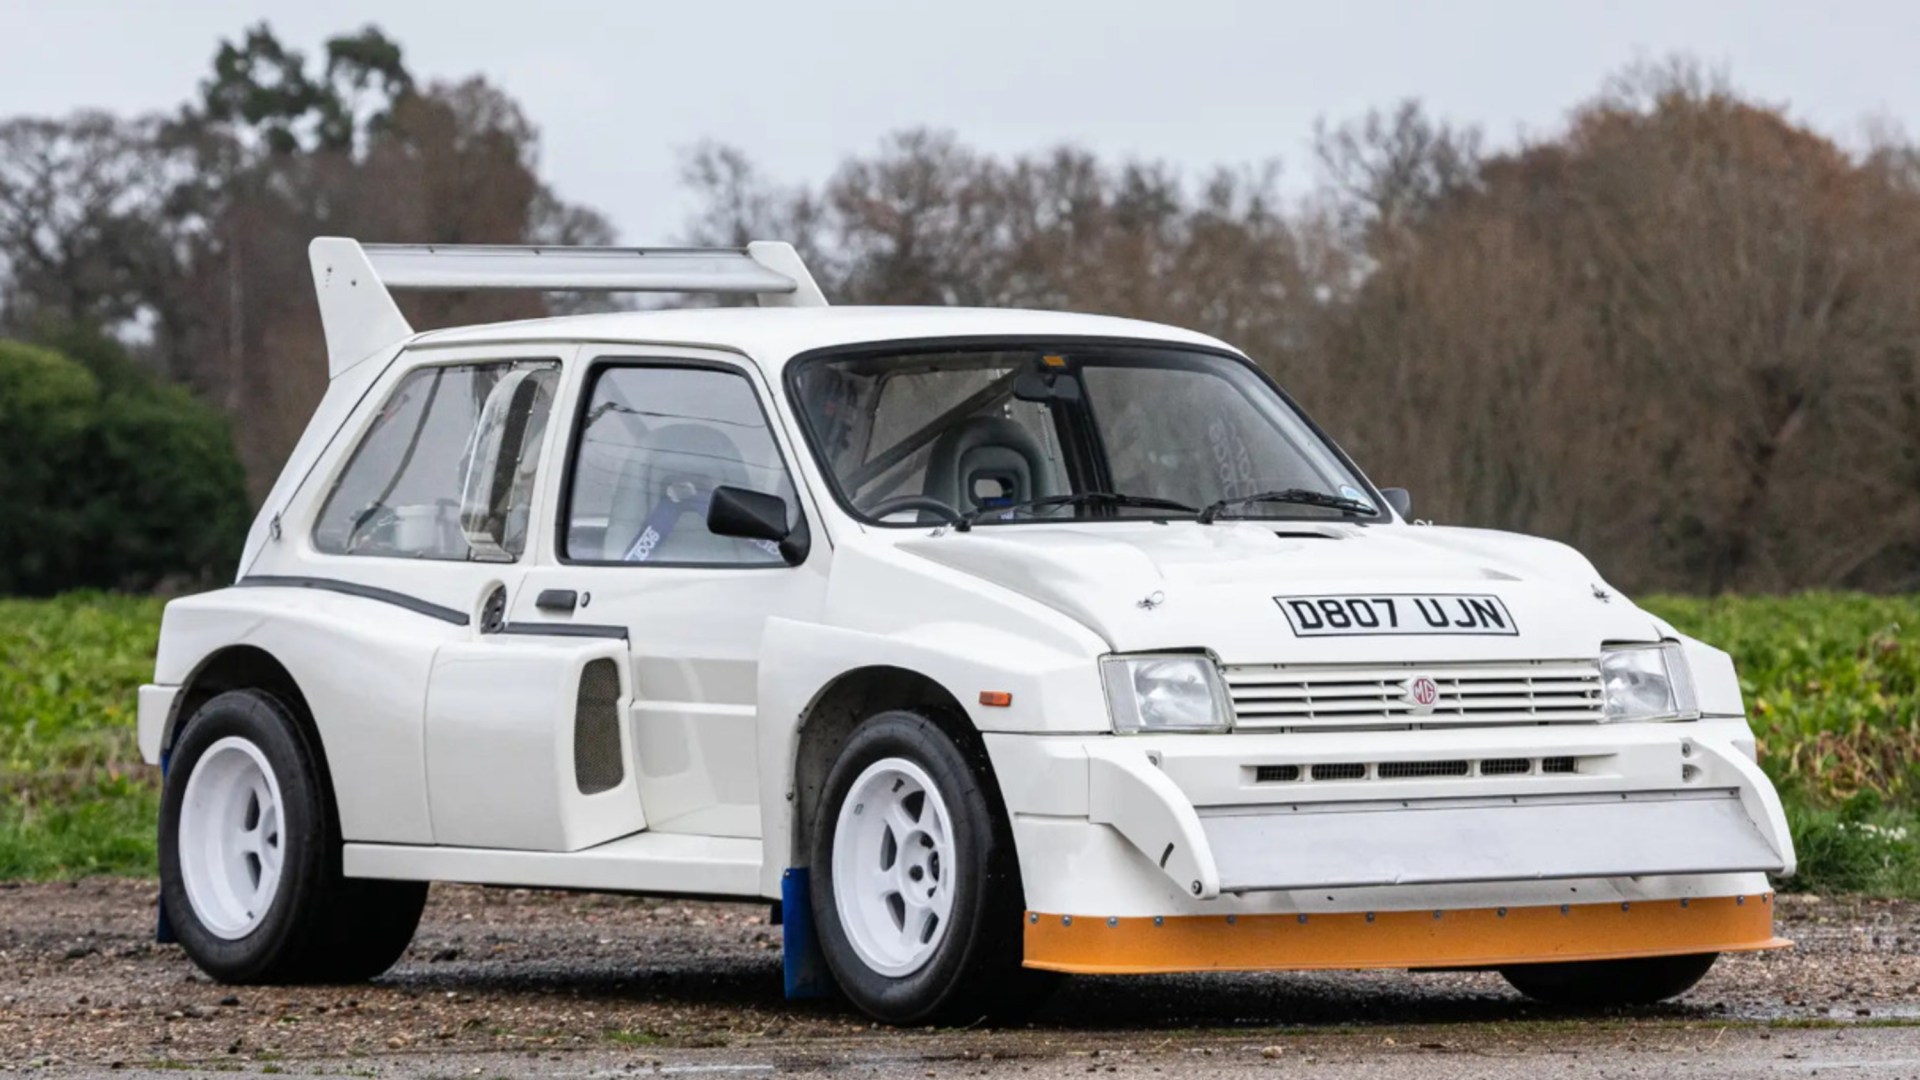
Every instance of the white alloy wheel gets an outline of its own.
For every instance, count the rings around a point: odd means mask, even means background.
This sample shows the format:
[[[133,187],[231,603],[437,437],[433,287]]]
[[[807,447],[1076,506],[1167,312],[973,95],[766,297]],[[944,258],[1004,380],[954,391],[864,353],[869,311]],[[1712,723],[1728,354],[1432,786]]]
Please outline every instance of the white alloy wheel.
[[[891,757],[876,761],[862,772],[842,801],[833,838],[833,893],[839,919],[860,959],[875,973],[896,978],[914,973],[931,959],[946,934],[953,904],[956,857],[949,811],[933,781],[921,767],[905,758]]]
[[[249,739],[230,735],[210,745],[193,766],[179,814],[178,853],[181,876],[195,916],[209,933],[226,940],[238,940],[253,931],[267,915],[279,888],[286,830],[282,797],[273,772],[261,750]]]

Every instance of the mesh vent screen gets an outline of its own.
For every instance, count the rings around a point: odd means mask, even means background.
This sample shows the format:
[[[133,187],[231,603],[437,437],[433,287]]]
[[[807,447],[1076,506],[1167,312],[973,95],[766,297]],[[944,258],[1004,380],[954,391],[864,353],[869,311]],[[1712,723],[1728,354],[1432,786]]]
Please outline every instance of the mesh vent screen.
[[[1561,757],[1550,757],[1542,759],[1541,768],[1542,773],[1557,774],[1573,773],[1577,771],[1575,760],[1571,755]]]
[[[1397,779],[1464,776],[1468,775],[1469,763],[1464,760],[1445,760],[1439,761],[1387,762],[1377,765],[1377,774],[1382,779]]]
[[[617,666],[611,659],[595,659],[583,668],[577,696],[574,744],[574,762],[577,786],[582,794],[594,794],[618,786],[624,778],[618,709],[620,682]]]
[[[1256,767],[1256,782],[1264,783],[1279,782],[1291,782],[1299,779],[1301,772],[1299,765],[1262,765]]]
[[[1532,771],[1532,763],[1530,759],[1522,758],[1485,759],[1481,765],[1481,775],[1488,776],[1524,775]]]
[[[1365,778],[1367,770],[1366,765],[1361,763],[1336,763],[1312,765],[1311,772],[1312,779],[1317,781],[1336,780],[1355,780]]]

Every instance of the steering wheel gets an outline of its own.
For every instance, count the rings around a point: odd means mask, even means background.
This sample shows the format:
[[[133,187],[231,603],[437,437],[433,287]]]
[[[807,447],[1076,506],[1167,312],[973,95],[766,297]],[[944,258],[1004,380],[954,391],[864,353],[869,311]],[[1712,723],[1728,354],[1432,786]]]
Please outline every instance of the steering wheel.
[[[869,516],[877,519],[906,510],[924,511],[938,515],[948,524],[958,524],[963,520],[962,515],[955,509],[943,501],[926,494],[900,496],[886,500],[865,510]]]

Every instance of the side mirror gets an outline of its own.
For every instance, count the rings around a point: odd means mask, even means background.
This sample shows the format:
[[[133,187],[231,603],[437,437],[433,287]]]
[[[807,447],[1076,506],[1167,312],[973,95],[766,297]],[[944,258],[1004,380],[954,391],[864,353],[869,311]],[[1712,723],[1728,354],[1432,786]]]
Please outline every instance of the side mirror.
[[[1380,488],[1380,493],[1388,504],[1401,519],[1412,522],[1412,497],[1409,489],[1397,487]]]
[[[784,499],[771,494],[730,486],[717,486],[712,493],[706,520],[708,531],[714,535],[770,542],[778,545],[779,554],[790,566],[804,561],[810,546],[810,537],[804,519],[790,531],[787,525],[787,508]]]

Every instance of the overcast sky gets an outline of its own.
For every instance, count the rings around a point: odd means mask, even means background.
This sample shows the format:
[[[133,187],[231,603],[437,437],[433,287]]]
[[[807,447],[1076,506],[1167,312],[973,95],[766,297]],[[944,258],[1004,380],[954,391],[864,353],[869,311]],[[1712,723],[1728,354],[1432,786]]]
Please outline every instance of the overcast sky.
[[[1416,95],[1444,118],[1481,124],[1497,144],[1523,132],[1549,132],[1610,73],[1635,59],[1685,52],[1730,75],[1739,87],[1852,144],[1875,116],[1920,128],[1920,3],[1657,0],[1576,4],[1544,0],[1423,2],[1144,0],[1075,3],[1020,0],[637,0],[591,4],[546,0],[467,0],[463,3],[245,0],[0,0],[0,41],[7,44],[0,114],[62,113],[84,105],[128,112],[174,108],[195,91],[219,39],[265,18],[286,42],[314,54],[326,36],[374,21],[403,44],[411,70],[426,80],[482,73],[517,97],[543,132],[543,171],[564,196],[607,212],[630,243],[672,240],[689,210],[677,184],[678,150],[706,137],[736,144],[781,179],[817,181],[848,153],[870,150],[885,132],[917,124],[949,129],[983,150],[1016,153],[1070,140],[1106,153],[1167,159],[1192,174],[1214,164],[1283,159],[1293,187],[1311,180],[1309,142],[1316,117],[1340,118]]]

